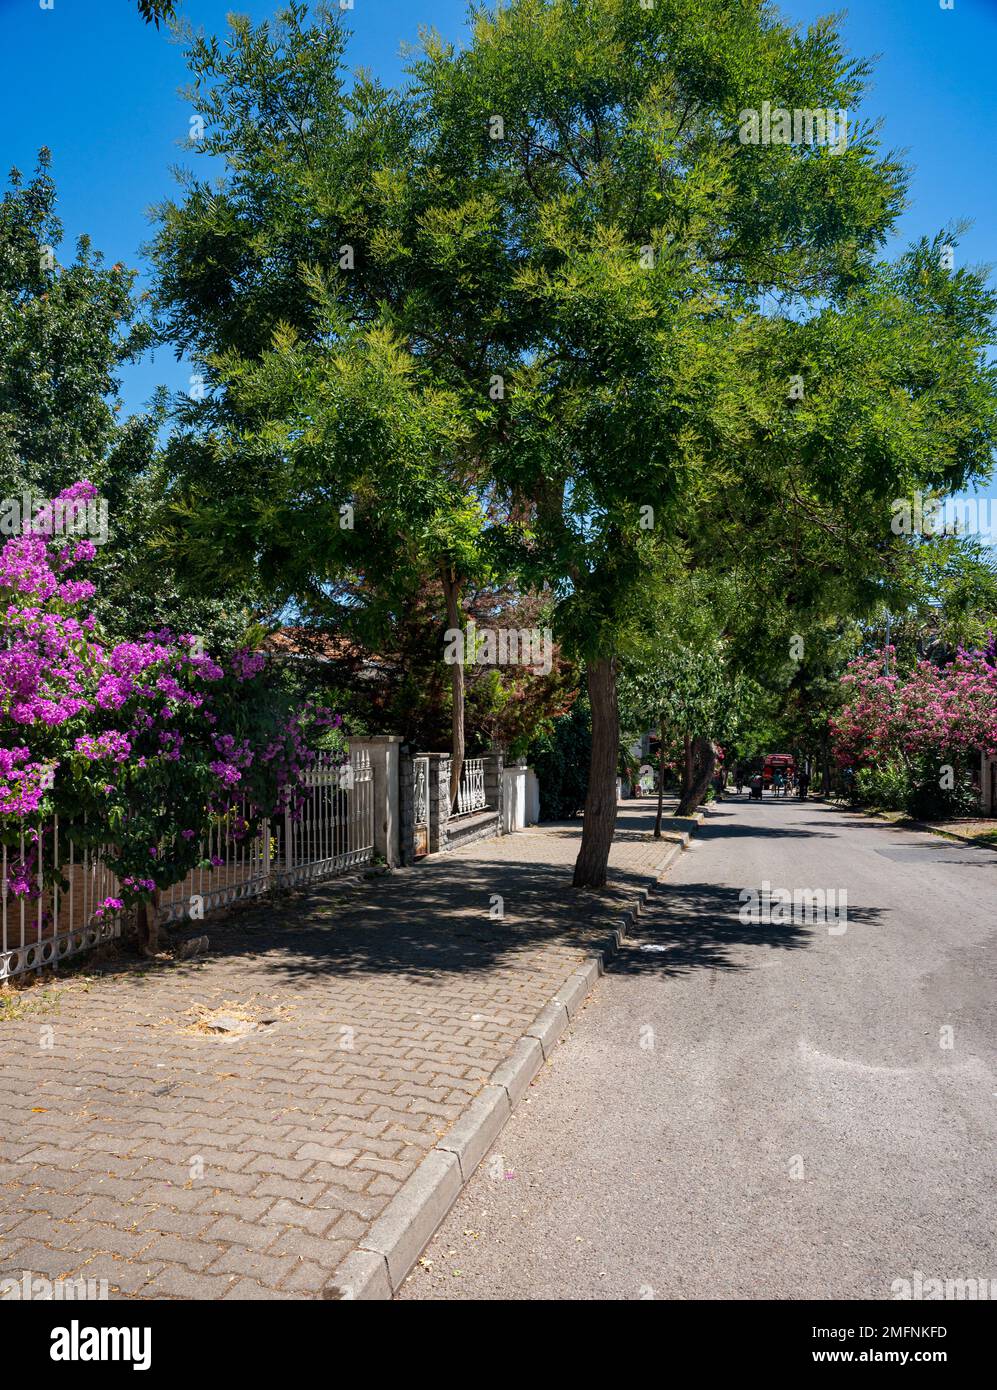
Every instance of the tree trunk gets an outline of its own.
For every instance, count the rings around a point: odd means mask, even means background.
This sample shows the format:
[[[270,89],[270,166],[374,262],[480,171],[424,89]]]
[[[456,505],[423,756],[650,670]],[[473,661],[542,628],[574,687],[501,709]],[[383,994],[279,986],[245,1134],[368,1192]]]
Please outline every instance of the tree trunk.
[[[684,756],[683,779],[680,800],[684,800],[691,792],[694,776],[694,763],[692,739],[689,733],[684,733]]]
[[[663,788],[665,765],[665,726],[663,722],[659,725],[659,784],[657,810],[654,834],[654,839],[661,839],[661,830],[663,811]]]
[[[581,844],[574,871],[573,886],[599,888],[605,884],[608,861],[617,815],[616,782],[619,757],[619,718],[617,698],[615,658],[600,658],[587,664],[587,680],[592,722],[592,747]]]
[[[463,767],[465,743],[464,736],[465,684],[464,666],[462,662],[454,662],[451,666],[452,706],[451,772],[449,792],[451,808],[455,807]],[[461,628],[459,605],[459,583],[454,568],[445,565],[442,570],[442,577],[448,627],[455,630]]]
[[[151,957],[156,955],[158,948],[158,907],[159,893],[154,892],[150,901],[143,900],[138,903],[136,915],[136,928],[137,944],[142,955]]]
[[[701,736],[695,739],[696,763],[696,770],[688,790],[684,790],[682,798],[675,814],[679,816],[692,816],[705,795],[714,772],[716,757],[712,741],[708,738]]]

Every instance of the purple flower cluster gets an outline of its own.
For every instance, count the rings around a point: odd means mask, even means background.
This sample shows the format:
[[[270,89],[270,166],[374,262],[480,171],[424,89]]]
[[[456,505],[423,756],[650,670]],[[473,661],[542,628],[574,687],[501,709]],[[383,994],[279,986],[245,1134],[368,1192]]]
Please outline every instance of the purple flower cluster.
[[[36,761],[32,761],[30,749],[24,746],[9,748],[0,748],[0,816],[11,816],[24,817],[37,811],[47,790],[53,781],[57,764]]]
[[[338,718],[311,705],[289,717],[263,679],[265,656],[242,648],[221,662],[205,654],[197,638],[163,629],[147,633],[138,641],[110,642],[81,606],[94,592],[93,584],[66,576],[95,555],[91,543],[45,534],[44,518],[36,518],[24,534],[9,539],[0,550],[0,834],[14,845],[25,817],[87,811],[106,844],[113,844],[123,903],[178,881],[199,860],[200,846],[211,826],[224,822],[231,840],[255,834],[262,815],[299,811],[303,801],[302,774],[313,757],[305,729],[337,726]],[[26,859],[9,878],[27,892],[37,873],[36,859]],[[97,490],[85,480],[66,490],[57,501],[87,501]],[[101,911],[116,911],[119,899],[108,899]]]
[[[126,735],[116,730],[109,730],[96,736],[83,735],[76,739],[74,749],[89,761],[110,760],[120,763],[127,761],[130,754],[132,745]]]

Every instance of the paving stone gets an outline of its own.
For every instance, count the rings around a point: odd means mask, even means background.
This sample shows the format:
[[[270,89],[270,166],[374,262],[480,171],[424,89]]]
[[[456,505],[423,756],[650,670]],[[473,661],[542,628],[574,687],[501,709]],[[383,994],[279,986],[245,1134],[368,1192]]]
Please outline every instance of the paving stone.
[[[81,1248],[128,1258],[136,1257],[153,1238],[153,1232],[131,1233],[108,1226],[90,1226],[82,1238]]]
[[[78,1243],[86,1231],[94,1228],[84,1225],[71,1224],[40,1214],[28,1217],[15,1228],[16,1235],[21,1239],[34,1239],[61,1249],[72,1250],[84,1248]]]
[[[206,1184],[200,1187],[193,1186],[189,1188],[167,1181],[160,1181],[143,1187],[140,1195],[136,1200],[136,1204],[140,1206],[154,1205],[157,1207],[166,1206],[188,1211],[196,1209],[204,1200]]]
[[[263,1219],[267,1226],[276,1225],[298,1227],[308,1231],[314,1235],[323,1235],[339,1216],[338,1212],[313,1208],[286,1201],[278,1201]]]
[[[98,1255],[79,1268],[78,1276],[86,1279],[107,1280],[110,1292],[116,1289],[130,1296],[138,1294],[164,1267],[158,1262],[147,1263],[142,1260],[132,1261],[116,1258],[110,1255]]]
[[[330,1282],[330,1268],[306,1262],[301,1264],[286,1278],[282,1287],[282,1292],[294,1294],[298,1296],[309,1295],[318,1297]]]
[[[144,1296],[155,1298],[171,1298],[206,1301],[224,1298],[233,1285],[233,1277],[229,1275],[207,1275],[195,1273],[181,1266],[168,1266],[151,1279],[143,1289]]]
[[[251,1279],[244,1278],[233,1284],[224,1296],[224,1301],[260,1301],[291,1300],[299,1296],[295,1291],[282,1291],[267,1287]]]
[[[192,1241],[186,1241],[174,1236],[163,1236],[150,1242],[143,1252],[144,1258],[153,1261],[159,1260],[174,1264],[179,1264],[195,1271],[201,1271],[218,1256],[219,1250],[217,1246]]]
[[[329,1269],[333,1269],[349,1252],[354,1242],[351,1238],[330,1239],[329,1237],[316,1237],[301,1229],[288,1229],[281,1232],[268,1248],[267,1253],[277,1256],[288,1255],[310,1260]]]
[[[385,1257],[359,1248],[377,1221],[398,1222],[398,1204],[422,1161],[446,1135],[466,1166],[474,1163],[478,1094],[499,1086],[516,1103],[531,1078],[542,1040],[522,1041],[556,995],[559,1021],[580,1005],[597,972],[591,961],[647,882],[663,851],[649,839],[650,812],[613,847],[610,887],[586,897],[582,912],[568,885],[581,827],[556,825],[465,847],[405,875],[384,876],[345,894],[341,881],[212,921],[212,953],[194,972],[170,968],[114,969],[80,989],[67,973],[57,1003],[3,1026],[3,1043],[19,1064],[0,1072],[0,1267],[15,1262],[53,1279],[83,1267],[114,1272],[120,1296],[145,1298],[340,1297],[339,1285],[363,1298],[389,1296]],[[182,1032],[192,1004],[213,1008],[252,998],[281,1022],[234,1046]],[[507,918],[500,931],[481,916],[482,882],[505,897]],[[38,1029],[50,1022],[57,1030],[58,1056],[37,1047]],[[191,1162],[201,1157],[204,1177],[191,1179]]]
[[[172,1234],[188,1237],[198,1236],[211,1224],[212,1214],[207,1211],[174,1211],[168,1208],[159,1208],[142,1216],[139,1221],[139,1229],[149,1233],[150,1237],[155,1234]]]
[[[217,1273],[245,1275],[259,1280],[271,1287],[275,1286],[299,1263],[295,1256],[276,1257],[243,1247],[234,1246],[217,1257],[210,1267],[209,1273]]]
[[[296,1159],[318,1161],[331,1164],[337,1167],[346,1167],[357,1157],[360,1151],[355,1149],[342,1149],[331,1147],[327,1147],[319,1143],[305,1143],[297,1150],[295,1155]]]
[[[214,1193],[205,1198],[199,1210],[220,1215],[230,1215],[246,1221],[257,1221],[273,1206],[273,1201],[264,1197],[256,1198],[230,1193]]]
[[[0,1275],[18,1274],[25,1270],[53,1279],[67,1277],[83,1263],[84,1257],[81,1252],[62,1249],[55,1249],[47,1245],[29,1242],[22,1245],[13,1261],[0,1263]]]
[[[204,1239],[218,1244],[231,1243],[257,1250],[264,1250],[274,1242],[274,1232],[272,1227],[252,1224],[231,1216],[224,1216],[217,1219],[202,1232]]]

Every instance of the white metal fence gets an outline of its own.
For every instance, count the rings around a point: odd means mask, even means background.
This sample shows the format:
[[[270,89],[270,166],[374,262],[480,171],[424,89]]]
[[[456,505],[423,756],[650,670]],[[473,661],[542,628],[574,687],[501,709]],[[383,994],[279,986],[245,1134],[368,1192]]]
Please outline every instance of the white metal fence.
[[[264,822],[254,839],[237,837],[234,814],[216,823],[201,847],[202,861],[211,867],[194,869],[185,880],[162,893],[157,909],[161,925],[201,916],[241,899],[257,896],[274,887],[292,887],[331,877],[372,860],[374,849],[373,778],[367,751],[360,749],[343,765],[332,754],[320,754],[303,778],[307,797],[299,815]],[[58,820],[21,828],[19,845],[2,847],[2,877],[0,881],[0,980],[53,966],[67,956],[120,935],[120,918],[112,910],[97,916],[102,900],[119,896],[117,880],[104,863],[101,851],[77,847],[70,830],[62,829]],[[36,897],[14,891],[22,866],[31,861],[31,878],[39,883],[56,869],[69,886],[48,888]]]
[[[234,814],[212,826],[208,836],[200,845],[201,862],[211,867],[197,867],[182,881],[160,894],[157,919],[162,926],[190,918],[198,920],[207,913],[242,899],[257,896],[269,890],[271,878],[271,855],[272,833],[269,822],[265,821],[255,839],[238,838]],[[239,812],[245,816],[244,805]]]
[[[57,816],[52,822],[21,827],[18,844],[0,848],[0,980],[57,965],[60,960],[119,935],[120,925],[115,913],[97,915],[100,903],[116,894],[117,881],[104,863],[101,851],[76,844],[72,828],[62,827]],[[67,886],[55,885],[33,896],[13,890],[27,864],[33,882],[42,882],[56,870]]]
[[[458,790],[454,815],[466,815],[486,807],[484,768],[483,760],[478,758],[464,759]]]
[[[373,809],[373,780],[368,751],[361,749],[354,752],[346,764],[335,763],[331,756],[321,756],[305,774],[304,783],[310,794],[297,821],[288,814],[277,826],[273,871],[279,886],[290,887],[333,876],[371,860],[374,846]]]

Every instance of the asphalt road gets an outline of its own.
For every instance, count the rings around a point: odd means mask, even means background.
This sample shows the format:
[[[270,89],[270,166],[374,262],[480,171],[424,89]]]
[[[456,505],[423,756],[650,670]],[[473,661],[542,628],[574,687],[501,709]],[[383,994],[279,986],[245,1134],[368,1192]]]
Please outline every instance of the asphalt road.
[[[997,1053],[993,1005],[997,972],[997,855],[818,804],[727,802],[714,810],[695,843],[670,872],[635,937],[601,984],[477,1171],[398,1297],[464,1299],[892,1298],[895,1279],[997,1278]],[[768,881],[775,887],[847,890],[847,928],[840,933],[821,923],[741,924],[738,892]]]

